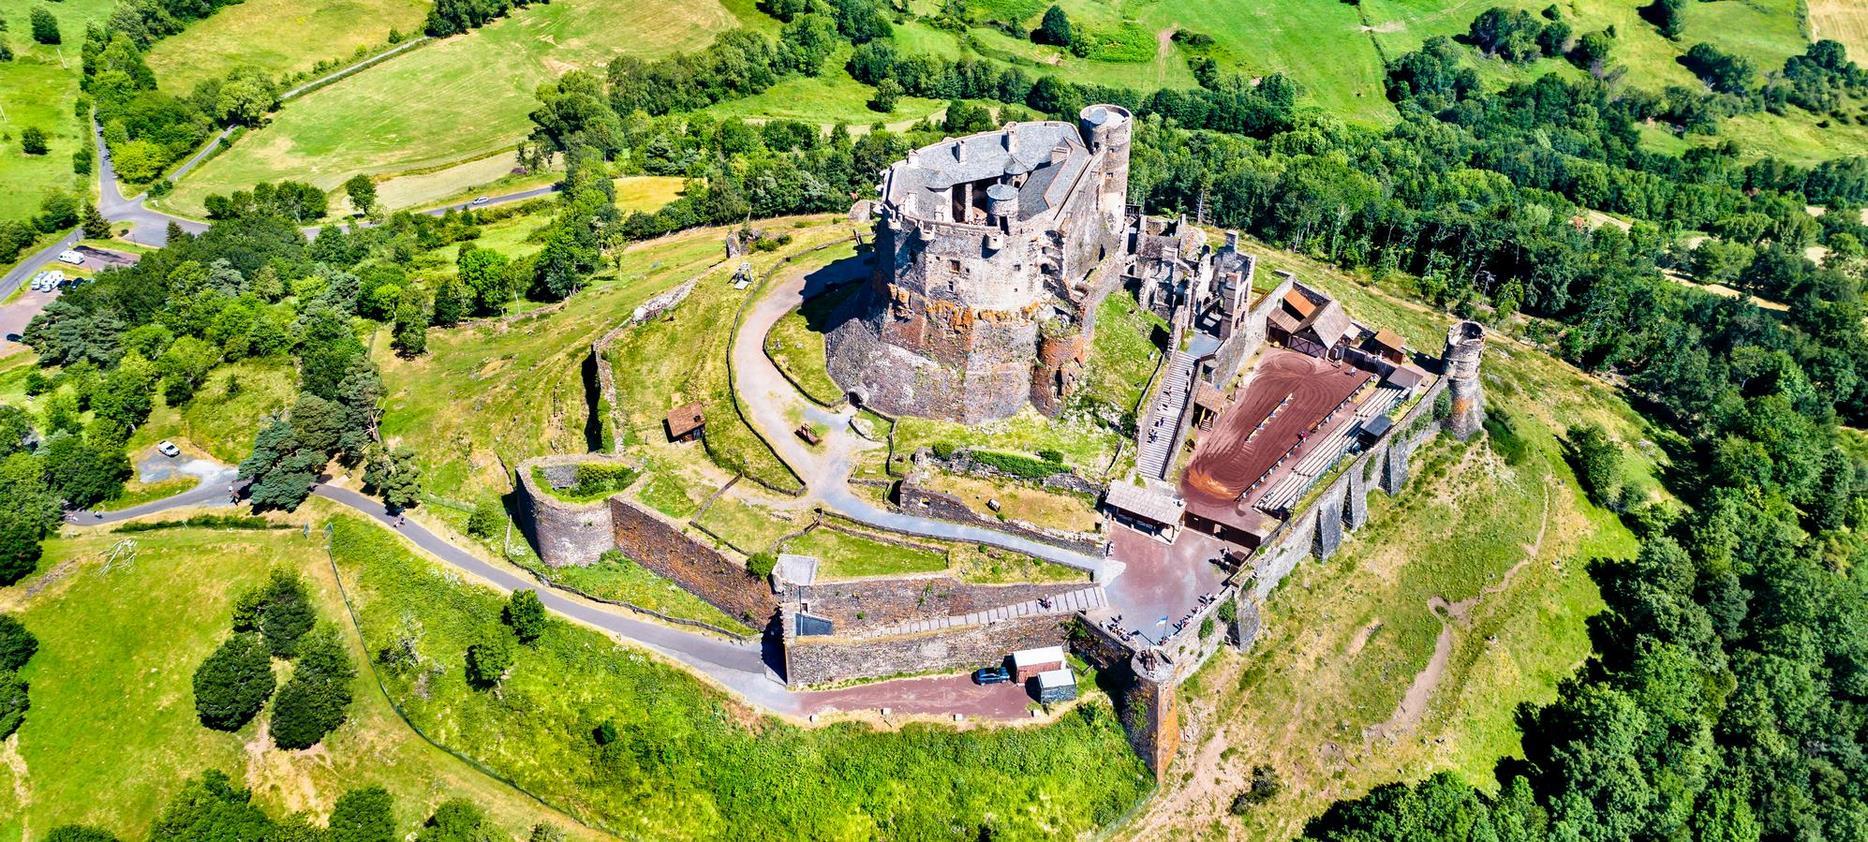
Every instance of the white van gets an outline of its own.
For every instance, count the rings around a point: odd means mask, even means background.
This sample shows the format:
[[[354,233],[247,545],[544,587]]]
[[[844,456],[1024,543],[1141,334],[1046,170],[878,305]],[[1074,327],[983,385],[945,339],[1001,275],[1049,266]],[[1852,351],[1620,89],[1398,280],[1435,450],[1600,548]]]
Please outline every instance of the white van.
[[[84,258],[82,254],[75,250],[68,249],[63,251],[57,256],[57,260],[75,266],[82,266],[84,262]]]

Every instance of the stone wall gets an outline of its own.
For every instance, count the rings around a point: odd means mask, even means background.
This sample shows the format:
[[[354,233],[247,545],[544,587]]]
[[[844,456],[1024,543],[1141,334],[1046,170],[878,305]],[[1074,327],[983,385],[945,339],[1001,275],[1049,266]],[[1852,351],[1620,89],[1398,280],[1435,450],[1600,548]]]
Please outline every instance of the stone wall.
[[[977,668],[1001,663],[1010,652],[1035,647],[1065,644],[1071,616],[1022,617],[995,623],[955,627],[921,634],[853,640],[838,636],[796,637],[789,615],[785,619],[784,655],[787,683],[794,687],[857,679],[872,679],[896,675]]]
[[[903,481],[897,493],[900,508],[911,514],[945,520],[976,525],[1013,534],[1038,542],[1094,556],[1102,552],[1102,541],[1092,536],[1054,532],[1017,521],[1002,521],[977,513],[960,500],[952,496],[916,486],[910,481]]]
[[[860,635],[862,629],[918,620],[960,616],[1012,604],[1031,601],[1087,587],[1083,582],[1042,584],[987,585],[968,584],[945,575],[826,582],[820,581],[808,587],[806,600],[810,613],[832,619],[840,635]]]
[[[575,464],[591,461],[596,457],[580,454],[543,457],[522,462],[518,469],[520,528],[531,539],[542,562],[552,567],[588,565],[613,546],[611,510],[605,501],[580,504],[569,503],[552,496],[549,490],[538,487],[533,475],[533,467],[543,468],[548,474],[574,469]]]
[[[748,573],[743,565],[698,542],[658,516],[619,497],[613,497],[607,503],[613,528],[610,542],[626,556],[659,575],[669,579],[720,610],[756,628],[764,625],[778,608],[768,583]]]

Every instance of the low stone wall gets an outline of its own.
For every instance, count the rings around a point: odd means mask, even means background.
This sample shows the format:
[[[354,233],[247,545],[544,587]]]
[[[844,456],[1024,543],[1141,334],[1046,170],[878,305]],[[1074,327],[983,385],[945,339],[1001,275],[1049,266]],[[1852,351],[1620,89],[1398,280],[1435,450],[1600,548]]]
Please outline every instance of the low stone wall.
[[[910,514],[963,523],[1008,533],[1049,545],[1089,555],[1102,554],[1102,541],[1084,536],[1058,533],[1018,521],[1003,521],[979,514],[955,497],[915,485],[912,481],[904,480],[896,493],[900,508]]]
[[[618,496],[607,501],[612,526],[611,544],[626,556],[659,575],[669,579],[720,610],[755,627],[762,627],[778,608],[768,583],[751,575],[744,566],[683,533],[678,527]]]
[[[960,616],[1016,603],[1029,601],[1087,587],[1085,583],[990,585],[969,584],[945,575],[922,577],[903,577],[816,583],[808,587],[809,613],[833,619],[840,634],[859,633],[864,628],[921,620]]]
[[[955,627],[927,633],[855,640],[835,636],[796,637],[787,616],[784,645],[787,683],[794,687],[840,681],[881,678],[897,675],[976,668],[1001,663],[1008,653],[1021,649],[1065,644],[1071,616],[1045,616],[1013,619],[994,623]]]
[[[604,501],[581,504],[568,503],[552,496],[549,490],[538,487],[533,475],[533,467],[542,468],[548,475],[568,470],[574,472],[576,464],[602,459],[584,454],[540,457],[522,462],[517,470],[522,530],[532,542],[543,562],[552,567],[588,565],[613,546],[613,532],[610,506]]]

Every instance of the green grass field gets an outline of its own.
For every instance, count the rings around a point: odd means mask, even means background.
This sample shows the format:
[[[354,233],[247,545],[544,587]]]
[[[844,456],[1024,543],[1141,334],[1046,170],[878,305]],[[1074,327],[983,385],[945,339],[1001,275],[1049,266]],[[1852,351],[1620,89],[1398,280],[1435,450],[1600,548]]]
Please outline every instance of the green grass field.
[[[902,417],[894,427],[894,448],[897,453],[908,454],[919,448],[942,442],[956,446],[969,446],[1034,455],[1040,450],[1055,450],[1063,454],[1067,463],[1085,477],[1099,477],[1113,457],[1122,437],[1115,432],[1084,419],[1047,418],[1028,407],[1009,418],[973,425],[924,418]]]
[[[583,818],[635,839],[953,837],[957,820],[990,823],[1000,838],[1077,837],[1123,814],[1150,786],[1107,704],[1094,699],[1047,727],[955,729],[919,724],[882,732],[854,723],[807,729],[750,711],[680,671],[588,629],[553,620],[537,646],[525,648],[497,694],[469,689],[461,670],[466,646],[491,634],[506,634],[499,619],[503,598],[412,555],[387,532],[344,515],[334,519],[339,566],[360,602],[366,641],[377,648],[408,634],[425,662],[441,667],[417,682],[416,676],[389,676],[390,690],[415,721],[456,748]],[[590,734],[605,721],[617,729],[619,740],[600,747]]]
[[[505,829],[516,834],[538,821],[554,821],[581,840],[595,837],[423,742],[395,715],[366,672],[356,683],[348,721],[313,751],[277,750],[260,732],[265,713],[236,734],[208,730],[196,721],[191,689],[192,671],[226,635],[235,595],[264,581],[275,565],[304,574],[323,620],[336,623],[341,610],[319,532],[171,529],[127,536],[94,529],[48,542],[41,574],[0,591],[0,608],[17,615],[40,640],[41,649],[26,670],[32,707],[16,741],[0,752],[0,839],[42,838],[55,825],[79,822],[101,826],[127,839],[144,839],[149,823],[188,776],[217,767],[254,791],[256,801],[274,815],[301,809],[323,817],[338,794],[350,788],[380,783],[396,795],[402,830],[409,831],[443,798],[463,795],[487,807]],[[125,537],[136,542],[135,556],[105,567],[103,553]],[[348,622],[340,624],[359,667],[366,653]]]
[[[422,460],[427,491],[461,501],[508,490],[507,470],[529,456],[587,451],[584,424],[588,410],[580,366],[595,339],[628,319],[636,307],[649,298],[698,275],[707,275],[689,301],[673,311],[674,321],[658,320],[623,333],[611,349],[627,443],[658,435],[665,411],[687,400],[707,400],[709,451],[692,448],[667,451],[705,460],[705,452],[781,483],[790,474],[733,414],[726,385],[726,341],[733,314],[743,293],[733,291],[721,266],[723,229],[699,229],[631,247],[620,254],[620,269],[606,268],[556,311],[517,323],[485,322],[429,333],[428,354],[410,360],[392,354],[380,334],[376,356],[389,394],[382,428],[384,438],[413,447]],[[537,250],[524,236],[544,219],[538,215],[499,222],[479,243],[510,253]],[[824,217],[809,219],[810,227],[787,229],[798,239],[788,251],[847,236]],[[784,251],[756,258],[762,267],[783,257]],[[453,247],[437,253],[451,264]],[[831,259],[830,250],[813,256]]]
[[[0,0],[0,18],[6,25],[2,37],[15,54],[11,62],[0,62],[0,220],[23,220],[36,211],[43,196],[54,189],[88,196],[87,180],[73,173],[72,154],[91,140],[75,115],[81,68],[80,50],[86,25],[102,24],[112,9],[112,0],[69,0],[51,4],[19,0]],[[55,46],[39,45],[30,37],[29,13],[35,6],[49,9],[59,21],[63,43]],[[47,155],[26,155],[20,146],[20,133],[28,127],[40,128],[48,137]]]
[[[756,631],[728,615],[669,580],[658,575],[632,560],[607,556],[589,565],[548,568],[541,564],[528,564],[529,568],[544,575],[557,585],[566,586],[602,599],[620,601],[667,616],[698,621],[741,635],[751,635]]]
[[[925,547],[877,539],[851,531],[821,527],[785,542],[782,548],[784,552],[815,556],[820,560],[819,576],[828,579],[938,572],[950,567],[946,553]]]
[[[323,61],[348,61],[359,48],[386,48],[391,29],[406,35],[419,35],[430,4],[421,0],[241,0],[157,43],[145,57],[162,90],[179,95],[188,93],[200,81],[223,77],[238,68],[257,69],[273,79],[308,70]]]
[[[189,442],[224,462],[236,463],[251,453],[254,438],[269,416],[283,413],[297,397],[297,373],[290,359],[247,359],[215,369],[189,405],[178,409],[167,406],[158,393],[150,419],[130,436],[129,447],[134,452],[165,439]]]
[[[832,379],[827,370],[825,342],[824,335],[831,326],[830,319],[838,308],[859,288],[860,284],[849,284],[806,301],[799,309],[783,317],[765,337],[765,350],[773,361],[807,396],[822,404],[834,404],[844,399],[843,390]]]
[[[536,86],[572,69],[595,67],[618,55],[656,56],[702,46],[737,20],[730,11],[716,2],[560,0],[532,6],[474,31],[396,57],[298,99],[280,111],[269,126],[246,134],[233,148],[204,164],[181,183],[165,204],[181,211],[198,212],[206,195],[248,188],[254,183],[289,178],[332,189],[356,173],[381,174],[426,169],[482,155],[513,143],[528,131]]]

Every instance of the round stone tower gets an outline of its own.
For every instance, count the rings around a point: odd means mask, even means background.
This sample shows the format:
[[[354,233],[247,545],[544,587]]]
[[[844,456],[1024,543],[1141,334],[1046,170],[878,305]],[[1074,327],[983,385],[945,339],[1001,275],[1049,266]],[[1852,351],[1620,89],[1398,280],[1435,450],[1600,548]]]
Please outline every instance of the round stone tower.
[[[1114,218],[1119,226],[1125,219],[1131,136],[1133,129],[1132,115],[1127,109],[1111,104],[1094,104],[1080,111],[1079,124],[1084,141],[1092,152],[1105,152],[1106,156],[1099,188],[1099,208],[1103,215]]]
[[[1442,370],[1451,400],[1451,411],[1445,422],[1445,429],[1459,439],[1465,440],[1482,428],[1484,417],[1482,385],[1479,377],[1486,330],[1478,322],[1462,321],[1449,329],[1442,357]]]

